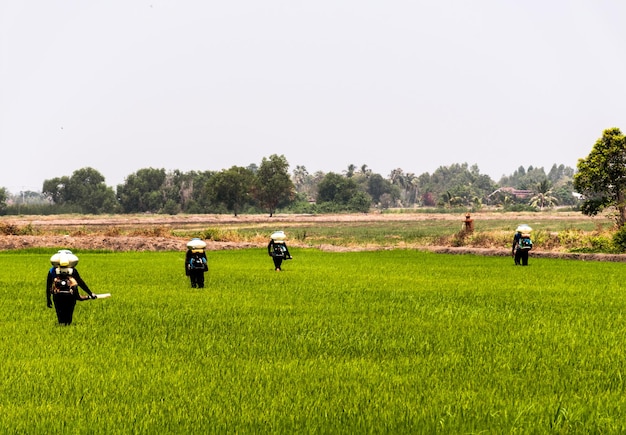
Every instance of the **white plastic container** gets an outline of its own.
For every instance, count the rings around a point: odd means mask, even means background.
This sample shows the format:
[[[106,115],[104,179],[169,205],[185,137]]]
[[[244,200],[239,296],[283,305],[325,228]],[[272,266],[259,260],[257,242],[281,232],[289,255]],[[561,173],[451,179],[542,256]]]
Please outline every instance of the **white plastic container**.
[[[68,250],[60,250],[50,258],[51,264],[55,267],[65,267],[74,268],[77,264],[79,260],[78,257]]]
[[[275,241],[280,242],[284,241],[286,238],[286,236],[284,232],[282,231],[277,231],[273,233],[272,233],[270,237],[272,239]]]
[[[193,251],[195,250],[202,251],[206,248],[206,242],[198,238],[194,238],[186,244],[187,248]]]

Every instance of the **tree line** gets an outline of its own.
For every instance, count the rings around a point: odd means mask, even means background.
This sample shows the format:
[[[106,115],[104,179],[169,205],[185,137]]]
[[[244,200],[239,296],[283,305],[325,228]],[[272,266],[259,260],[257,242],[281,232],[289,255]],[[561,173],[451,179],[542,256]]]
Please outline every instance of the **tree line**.
[[[542,168],[520,166],[514,173],[496,182],[487,175],[481,174],[478,166],[465,163],[440,167],[431,174],[416,175],[397,168],[386,177],[371,171],[367,165],[356,166],[350,163],[343,172],[321,172],[309,173],[304,166],[297,166],[290,172],[290,166],[284,155],[273,155],[263,159],[259,165],[251,164],[246,167],[235,166],[219,171],[169,171],[153,168],[143,168],[130,175],[114,189],[106,185],[104,177],[95,169],[88,167],[76,170],[70,175],[64,175],[43,181],[42,192],[23,192],[10,196],[5,189],[0,189],[0,214],[47,214],[80,213],[92,214],[133,213],[197,214],[202,213],[267,213],[271,216],[278,211],[298,213],[366,212],[374,209],[434,207],[476,209],[487,206],[512,210],[549,208],[557,205],[576,206],[579,202],[573,183],[575,169],[555,164],[547,172]]]

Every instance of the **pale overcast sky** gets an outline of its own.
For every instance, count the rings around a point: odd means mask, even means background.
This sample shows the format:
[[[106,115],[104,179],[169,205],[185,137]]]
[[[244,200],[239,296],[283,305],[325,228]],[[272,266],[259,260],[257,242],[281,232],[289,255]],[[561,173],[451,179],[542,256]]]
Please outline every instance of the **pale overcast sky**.
[[[0,140],[2,160],[0,185],[12,191],[41,190],[43,180],[71,174],[76,169],[93,166],[113,188],[139,169],[217,170],[257,163],[273,154],[285,155],[292,169],[301,164],[310,172],[342,172],[350,164],[366,166],[386,177],[394,167],[419,175],[455,163],[475,164],[496,181],[521,166],[542,166],[548,171],[553,163],[575,167],[578,159],[586,157],[604,129],[616,126],[626,131],[626,3],[622,0],[307,0],[105,0],[0,0]]]

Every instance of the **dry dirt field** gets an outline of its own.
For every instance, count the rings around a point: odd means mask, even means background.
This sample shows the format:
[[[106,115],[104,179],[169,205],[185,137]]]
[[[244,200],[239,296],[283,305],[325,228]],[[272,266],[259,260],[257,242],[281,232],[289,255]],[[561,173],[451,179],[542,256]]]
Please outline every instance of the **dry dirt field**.
[[[244,225],[287,223],[291,226],[306,225],[317,222],[321,223],[364,222],[439,220],[455,220],[461,224],[463,218],[457,214],[426,213],[404,214],[392,214],[370,213],[366,214],[293,215],[239,215],[160,215],[66,216],[5,216],[0,219],[0,224],[11,225],[19,228],[30,226],[37,235],[0,235],[0,250],[7,250],[37,247],[64,248],[79,250],[146,251],[161,251],[184,250],[187,239],[169,235],[169,230],[188,230],[219,227],[226,229]],[[626,256],[607,254],[578,254],[533,250],[533,257],[571,258],[608,261],[626,261]],[[412,247],[443,253],[469,253],[498,256],[511,255],[507,249],[497,249],[438,246]],[[213,250],[264,247],[267,240],[256,242],[223,242],[207,241],[207,250]],[[387,249],[384,247],[342,247],[319,245],[318,249],[335,251]],[[551,217],[542,215],[542,219],[581,220],[579,212]],[[537,215],[516,213],[511,217],[519,221],[531,221]],[[503,214],[481,214],[480,219],[503,219]],[[143,234],[138,236],[118,234],[135,231]],[[161,229],[151,236],[150,229]],[[289,246],[299,246],[293,240]]]

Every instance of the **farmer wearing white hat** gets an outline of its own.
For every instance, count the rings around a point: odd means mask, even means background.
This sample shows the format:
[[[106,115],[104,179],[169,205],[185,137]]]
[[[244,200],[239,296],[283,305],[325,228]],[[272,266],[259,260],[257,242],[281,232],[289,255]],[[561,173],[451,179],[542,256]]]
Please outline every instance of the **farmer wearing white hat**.
[[[204,288],[205,284],[205,278],[204,274],[208,271],[208,264],[205,250],[206,246],[205,242],[198,238],[194,238],[189,242],[187,243],[186,260],[185,266],[186,274],[190,279],[191,288]]]
[[[532,241],[530,235],[532,228],[525,224],[523,224],[517,227],[512,246],[512,255],[516,265],[528,266],[528,262],[529,252],[532,248]]]
[[[68,250],[60,250],[50,258],[52,266],[49,270],[47,277],[46,291],[47,303],[47,308],[52,308],[53,301],[56,312],[59,325],[71,325],[76,301],[82,301],[88,299],[94,299],[97,297],[88,287],[79,274],[75,267],[78,262],[78,258]],[[78,290],[79,287],[86,292],[88,296],[81,295]]]
[[[275,271],[281,271],[282,261],[292,259],[285,242],[286,236],[283,231],[276,231],[270,236],[270,240],[268,246],[268,254],[272,257],[274,265]]]

